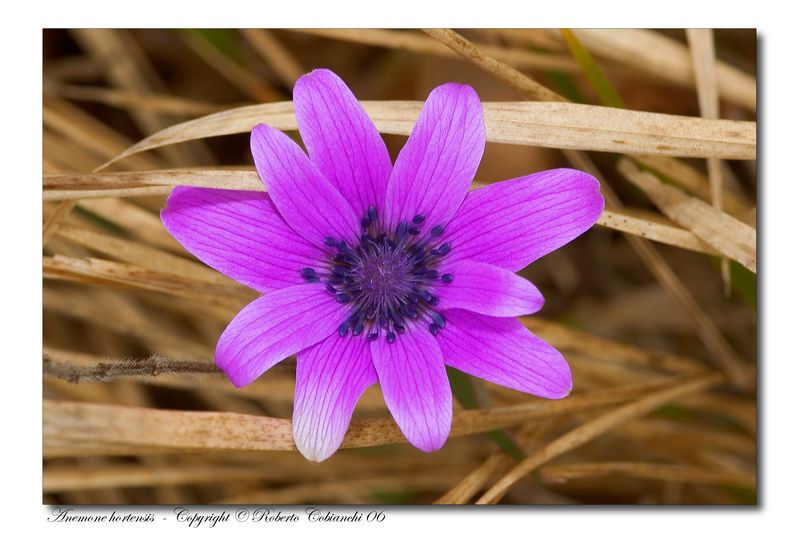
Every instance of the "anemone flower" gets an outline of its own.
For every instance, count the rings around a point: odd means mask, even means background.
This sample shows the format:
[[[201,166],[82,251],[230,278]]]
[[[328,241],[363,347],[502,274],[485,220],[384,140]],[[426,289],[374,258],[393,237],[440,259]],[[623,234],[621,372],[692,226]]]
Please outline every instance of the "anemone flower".
[[[293,96],[298,127],[308,154],[282,132],[261,123],[251,131],[251,148],[257,170],[268,192],[235,191],[188,187],[174,188],[161,215],[164,225],[183,246],[207,265],[263,294],[240,311],[219,338],[214,359],[236,387],[247,386],[280,360],[298,354],[292,433],[298,450],[311,461],[323,461],[339,448],[360,395],[378,381],[388,408],[403,434],[416,447],[427,452],[439,449],[448,438],[452,416],[452,395],[446,372],[447,365],[487,381],[553,400],[567,396],[572,386],[570,369],[562,355],[523,326],[516,317],[537,312],[545,301],[536,286],[514,273],[583,233],[596,222],[604,205],[596,178],[572,169],[548,170],[469,191],[486,143],[481,102],[471,86],[448,83],[432,90],[409,137],[393,165],[380,134],[346,84],[330,70],[316,70],[296,81]]]

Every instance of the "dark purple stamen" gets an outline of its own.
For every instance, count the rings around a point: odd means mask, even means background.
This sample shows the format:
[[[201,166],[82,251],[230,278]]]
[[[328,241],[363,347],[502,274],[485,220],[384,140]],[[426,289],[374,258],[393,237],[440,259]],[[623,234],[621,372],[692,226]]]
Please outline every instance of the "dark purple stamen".
[[[331,272],[336,276],[345,277],[350,274],[350,269],[344,266],[336,265],[331,268]],[[341,281],[335,278],[335,281],[331,280],[331,283],[335,283]]]
[[[417,237],[421,233],[418,226],[427,219],[423,214],[416,214],[411,222],[401,221],[393,229],[379,223],[377,210],[373,205],[361,219],[363,233],[357,241],[351,245],[345,241],[326,236],[323,243],[334,249],[324,269],[303,268],[301,276],[308,282],[324,282],[325,288],[338,302],[352,309],[346,321],[338,327],[340,336],[365,334],[366,339],[374,340],[384,335],[387,343],[395,342],[397,335],[405,332],[411,323],[422,321],[428,324],[429,331],[434,335],[446,325],[443,315],[435,310],[440,300],[433,294],[438,278],[447,283],[452,281],[452,274],[441,275],[438,267],[442,256],[450,251],[450,244],[433,245],[430,238]],[[444,231],[444,225],[437,225],[429,232],[432,237],[439,237]]]
[[[407,222],[405,221],[401,221],[398,225],[395,234],[397,241],[398,241],[402,240],[405,236],[407,232],[408,228]]]

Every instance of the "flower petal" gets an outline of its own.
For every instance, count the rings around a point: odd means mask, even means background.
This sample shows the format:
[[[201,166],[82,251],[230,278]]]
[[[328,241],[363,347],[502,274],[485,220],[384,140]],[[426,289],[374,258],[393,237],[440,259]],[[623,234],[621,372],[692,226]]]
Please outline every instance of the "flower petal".
[[[508,270],[485,263],[468,260],[448,261],[441,265],[441,272],[450,274],[453,278],[450,283],[439,282],[432,292],[440,299],[440,308],[445,310],[453,308],[464,309],[491,316],[506,317],[513,317],[537,312],[543,305],[544,299],[541,293],[531,282]]]
[[[299,130],[311,161],[350,203],[356,215],[363,216],[371,205],[382,211],[388,181],[392,166],[387,148],[377,129],[349,88],[336,74],[326,69],[317,69],[299,79],[294,86],[293,99]]]
[[[514,271],[520,270],[532,262],[569,242],[590,228],[600,216],[604,207],[604,200],[599,190],[599,183],[592,175],[572,169],[555,169],[489,185],[469,193],[444,233],[444,237],[452,246],[452,257],[486,262]]]
[[[360,236],[359,220],[347,201],[323,175],[313,166],[299,146],[283,133],[264,124],[260,124],[251,131],[251,147],[257,170],[278,210],[290,227],[313,244],[322,247],[324,239],[328,236],[353,242]]]
[[[558,399],[568,395],[572,387],[571,371],[563,356],[551,346],[534,335],[516,319],[490,317],[463,310],[453,310],[447,313],[447,326],[438,332],[437,339],[444,354],[445,363],[462,371],[500,385],[545,398]]]
[[[216,363],[228,376],[235,386],[241,387],[249,384],[271,367],[290,355],[319,342],[336,332],[338,327],[348,316],[349,308],[336,302],[320,283],[307,283],[274,291],[253,301],[240,311],[223,332],[217,344],[215,356]]]
[[[407,142],[397,157],[387,188],[385,210],[388,229],[393,229],[402,220],[409,221],[419,214],[426,216],[423,228],[430,229],[438,225],[447,225],[467,193],[481,159],[485,144],[485,130],[482,107],[476,92],[469,86],[450,83],[435,88],[429,96]]]
[[[236,191],[179,186],[173,189],[160,216],[164,226],[186,249],[207,265],[251,288],[263,293],[301,283],[300,269],[322,267],[322,254],[293,231],[281,217],[267,193],[254,191]]]
[[[405,333],[398,335],[393,343],[389,343],[382,337],[370,343],[372,358],[387,406],[405,437],[417,448],[429,452],[439,449],[447,439],[450,430],[452,415],[452,398],[441,349],[435,339],[428,331],[410,323]]]
[[[309,460],[319,462],[325,460],[339,448],[347,429],[357,401],[366,389],[378,380],[372,363],[370,349],[364,336],[352,337],[342,337],[337,334],[299,353],[297,357],[297,377],[292,424],[294,440],[299,451]]]

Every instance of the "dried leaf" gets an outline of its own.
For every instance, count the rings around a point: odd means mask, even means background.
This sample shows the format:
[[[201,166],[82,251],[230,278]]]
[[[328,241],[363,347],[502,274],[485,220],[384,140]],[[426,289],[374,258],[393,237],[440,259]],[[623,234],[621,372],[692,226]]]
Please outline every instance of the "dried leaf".
[[[689,230],[706,243],[719,250],[726,256],[735,260],[753,272],[756,272],[756,230],[727,214],[716,210],[710,205],[696,198],[689,196],[677,188],[661,182],[658,178],[648,172],[639,170],[631,160],[621,159],[618,165],[619,170],[625,177],[644,191],[663,213],[676,223]]]
[[[484,106],[487,140],[493,142],[555,148],[693,157],[717,157],[727,159],[754,159],[756,155],[755,122],[713,120],[558,102],[485,102]],[[297,128],[291,101],[242,107],[177,124],[152,135],[135,144],[108,162],[106,166],[135,153],[196,139],[248,132],[258,123],[266,123],[278,129],[289,130]],[[396,101],[363,101],[363,106],[381,133],[408,135],[421,111],[422,102]]]

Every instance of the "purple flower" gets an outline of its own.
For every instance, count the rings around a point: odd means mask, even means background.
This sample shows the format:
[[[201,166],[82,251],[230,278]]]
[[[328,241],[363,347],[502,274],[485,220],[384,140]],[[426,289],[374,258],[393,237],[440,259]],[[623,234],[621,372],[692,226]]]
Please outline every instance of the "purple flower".
[[[450,83],[433,89],[408,140],[393,166],[377,129],[343,81],[329,70],[316,70],[298,80],[293,91],[298,126],[309,155],[283,133],[261,123],[252,130],[251,145],[256,167],[269,193],[175,187],[161,216],[170,233],[204,263],[263,294],[243,309],[226,328],[216,347],[216,362],[238,388],[249,384],[274,365],[296,352],[297,368],[293,423],[294,440],[302,455],[316,462],[326,459],[340,446],[359,396],[371,385],[379,381],[387,405],[402,432],[413,445],[427,452],[439,449],[446,440],[451,427],[452,401],[445,365],[501,385],[546,398],[564,398],[572,388],[571,371],[561,354],[531,333],[514,317],[537,312],[545,301],[535,285],[513,273],[591,228],[605,206],[595,177],[570,169],[545,171],[469,191],[486,143],[481,102],[472,87]]]

